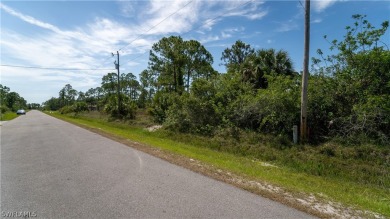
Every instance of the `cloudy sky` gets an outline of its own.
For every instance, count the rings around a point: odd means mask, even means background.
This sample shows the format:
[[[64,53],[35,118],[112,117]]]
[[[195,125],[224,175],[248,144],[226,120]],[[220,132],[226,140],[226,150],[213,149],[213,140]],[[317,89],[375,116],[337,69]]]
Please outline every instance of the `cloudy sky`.
[[[147,67],[150,47],[164,36],[181,35],[185,40],[194,39],[202,43],[214,56],[214,68],[221,72],[226,72],[220,61],[222,51],[239,39],[257,49],[264,48],[284,49],[289,52],[297,72],[302,69],[303,44],[304,2],[294,1],[227,0],[223,1],[209,0],[163,0],[125,1],[10,1],[4,0],[0,2],[1,24],[1,83],[17,92],[29,102],[41,103],[53,96],[57,97],[60,89],[69,83],[78,91],[85,91],[92,87],[100,86],[102,76],[109,72],[115,71],[111,52],[120,52],[121,73],[133,72],[136,76]],[[390,1],[341,1],[319,0],[312,2],[311,13],[311,56],[316,56],[315,51],[319,48],[326,50],[330,45],[323,39],[323,35],[327,35],[329,39],[341,39],[345,32],[345,26],[353,24],[352,14],[365,14],[370,22],[378,28],[383,21],[390,19]],[[383,40],[390,46],[389,32]],[[22,66],[30,68],[16,67]]]

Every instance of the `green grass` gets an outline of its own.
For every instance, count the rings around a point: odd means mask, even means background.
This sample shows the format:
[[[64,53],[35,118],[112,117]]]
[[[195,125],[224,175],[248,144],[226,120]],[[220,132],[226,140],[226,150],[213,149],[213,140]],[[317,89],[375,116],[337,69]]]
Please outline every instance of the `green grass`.
[[[13,119],[19,116],[14,112],[4,112],[6,113],[1,113],[0,116],[0,121],[8,121]]]
[[[291,165],[282,165],[277,162],[277,158],[273,163],[278,165],[278,168],[272,167],[265,167],[259,162],[254,162],[254,158],[248,155],[242,156],[222,151],[217,151],[203,145],[210,143],[204,138],[192,137],[188,135],[179,134],[175,135],[163,131],[153,132],[149,132],[140,127],[131,126],[122,123],[108,122],[100,118],[86,118],[66,116],[58,114],[50,114],[56,117],[76,124],[80,124],[87,127],[101,130],[124,139],[128,139],[155,147],[165,151],[197,160],[220,169],[239,175],[251,180],[257,180],[264,181],[283,188],[288,191],[296,194],[300,193],[313,194],[320,198],[341,203],[346,206],[351,206],[363,210],[367,210],[379,213],[390,218],[390,188],[373,184],[359,182],[349,177],[338,176],[338,177],[310,174]],[[284,153],[299,153],[299,151],[292,151]],[[305,165],[302,162],[298,165]],[[384,184],[388,185],[389,181]],[[333,161],[331,157],[329,161]],[[277,154],[275,156],[282,156]]]

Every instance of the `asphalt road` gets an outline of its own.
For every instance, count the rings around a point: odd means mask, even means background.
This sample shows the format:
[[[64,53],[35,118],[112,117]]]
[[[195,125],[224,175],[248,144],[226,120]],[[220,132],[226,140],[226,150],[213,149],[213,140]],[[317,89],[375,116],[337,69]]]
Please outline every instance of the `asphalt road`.
[[[193,172],[136,150],[96,134],[46,115],[37,111],[33,111],[1,125],[1,217],[10,216],[27,216],[39,218],[311,218],[313,217],[294,209]]]

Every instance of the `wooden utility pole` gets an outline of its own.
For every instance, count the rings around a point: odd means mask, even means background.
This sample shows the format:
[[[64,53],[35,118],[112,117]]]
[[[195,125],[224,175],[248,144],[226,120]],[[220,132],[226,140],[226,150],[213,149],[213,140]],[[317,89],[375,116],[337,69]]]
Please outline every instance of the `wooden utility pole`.
[[[118,84],[117,88],[118,102],[118,113],[121,114],[122,114],[121,100],[120,89],[120,70],[119,66],[120,68],[119,61],[119,51],[117,51],[117,61],[114,62],[115,66],[115,67],[117,70]],[[115,55],[113,54],[112,54],[113,56]]]
[[[308,71],[309,63],[310,29],[310,0],[305,0],[305,19],[304,46],[304,58],[303,65],[302,82],[301,103],[301,116],[300,123],[301,121],[300,132],[300,139],[301,143],[304,143],[307,139],[307,96],[308,78],[309,73]]]

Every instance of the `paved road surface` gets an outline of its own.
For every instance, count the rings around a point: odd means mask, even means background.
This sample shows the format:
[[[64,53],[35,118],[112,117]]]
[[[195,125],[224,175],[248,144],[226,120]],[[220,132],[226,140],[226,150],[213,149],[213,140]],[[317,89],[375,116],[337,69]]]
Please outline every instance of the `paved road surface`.
[[[311,216],[280,204],[174,165],[65,122],[56,119],[37,111],[33,111],[1,125],[1,216],[23,212],[27,215],[39,218],[311,218]]]

